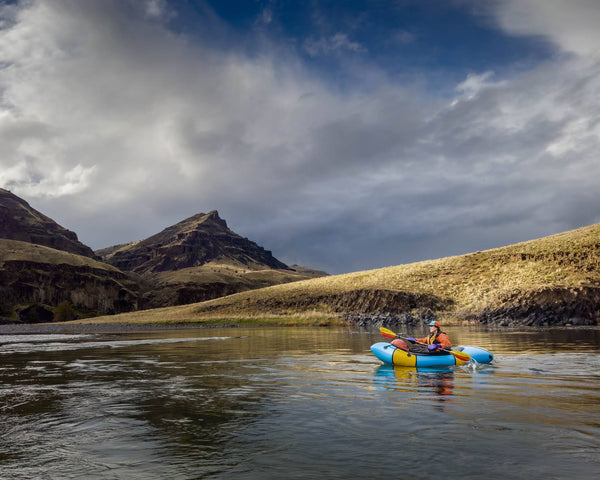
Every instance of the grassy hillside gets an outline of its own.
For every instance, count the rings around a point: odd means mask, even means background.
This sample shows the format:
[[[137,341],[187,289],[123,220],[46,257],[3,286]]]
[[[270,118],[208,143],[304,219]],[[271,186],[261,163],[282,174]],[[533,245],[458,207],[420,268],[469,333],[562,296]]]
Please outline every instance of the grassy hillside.
[[[527,320],[544,318],[555,319],[584,319],[586,324],[596,324],[600,315],[600,224],[514,245],[465,255],[291,283],[237,294],[197,304],[119,315],[104,320],[124,322],[162,322],[213,321],[224,318],[245,319],[264,317],[279,319],[314,319],[335,318],[351,313],[374,313],[389,312],[397,314],[428,309],[448,322],[469,320],[486,322],[505,317],[528,324]]]
[[[243,266],[223,263],[211,262],[199,267],[193,267],[174,271],[162,272],[153,276],[153,278],[159,285],[163,285],[183,283],[205,283],[246,284],[247,289],[251,289],[256,288],[256,285],[261,283],[265,286],[269,286],[275,284],[292,282],[312,278],[317,274],[304,273],[303,271],[267,269],[259,270],[248,269]]]
[[[103,262],[97,261],[92,258],[36,244],[16,240],[0,239],[0,267],[7,262],[31,262],[35,263],[57,265],[64,264],[79,267],[88,267],[96,269],[116,272],[120,271],[116,268]]]
[[[201,266],[143,275],[142,279],[149,287],[143,298],[143,304],[145,308],[153,308],[189,304],[208,300],[236,293],[279,284],[315,278],[317,273],[309,270],[297,271],[290,269],[276,269],[264,268],[260,270],[252,269],[245,265],[220,262],[210,262]]]

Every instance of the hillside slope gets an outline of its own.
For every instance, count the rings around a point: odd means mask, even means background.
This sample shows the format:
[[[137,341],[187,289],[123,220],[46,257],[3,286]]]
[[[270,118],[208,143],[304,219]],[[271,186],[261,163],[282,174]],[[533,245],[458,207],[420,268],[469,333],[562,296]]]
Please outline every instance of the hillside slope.
[[[600,223],[587,227],[505,247],[465,255],[336,276],[325,277],[246,292],[197,304],[115,317],[115,321],[168,321],[213,321],[218,318],[278,317],[282,319],[304,317],[372,318],[379,315],[392,321],[435,316],[447,322],[471,321],[500,325],[552,325],[575,324],[597,325],[600,317]]]

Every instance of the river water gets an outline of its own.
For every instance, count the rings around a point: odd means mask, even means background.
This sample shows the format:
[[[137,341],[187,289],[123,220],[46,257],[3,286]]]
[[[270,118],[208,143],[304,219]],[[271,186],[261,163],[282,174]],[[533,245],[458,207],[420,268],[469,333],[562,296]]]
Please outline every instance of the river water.
[[[2,430],[0,449],[0,478],[5,479],[353,479],[600,479],[600,329],[588,328],[517,331],[491,331],[463,328],[447,329],[455,345],[478,345],[495,353],[495,363],[426,371],[382,365],[369,351],[370,344],[383,340],[378,333],[339,328],[231,328],[170,330],[108,334],[0,335],[0,415]]]

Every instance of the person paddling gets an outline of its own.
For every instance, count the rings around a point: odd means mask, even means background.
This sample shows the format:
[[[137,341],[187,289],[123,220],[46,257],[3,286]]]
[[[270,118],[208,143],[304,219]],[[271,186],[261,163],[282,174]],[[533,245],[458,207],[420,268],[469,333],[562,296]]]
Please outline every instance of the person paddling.
[[[407,338],[407,340],[413,344],[409,348],[410,351],[417,352],[429,352],[433,353],[438,351],[441,349],[449,349],[452,345],[448,335],[441,330],[440,322],[436,321],[432,321],[428,324],[430,333],[427,337],[421,338]],[[423,345],[417,345],[419,344],[425,344]]]

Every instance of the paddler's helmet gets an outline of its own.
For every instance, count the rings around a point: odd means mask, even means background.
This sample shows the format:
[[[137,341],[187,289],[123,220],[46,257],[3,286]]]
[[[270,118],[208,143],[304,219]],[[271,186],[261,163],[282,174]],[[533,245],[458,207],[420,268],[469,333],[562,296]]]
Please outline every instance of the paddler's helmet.
[[[441,326],[439,322],[437,321],[432,321],[428,323],[428,326],[434,326],[438,328],[441,328]]]

